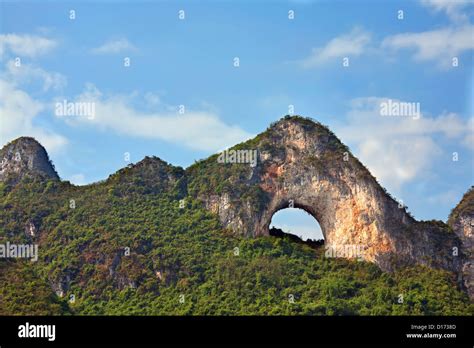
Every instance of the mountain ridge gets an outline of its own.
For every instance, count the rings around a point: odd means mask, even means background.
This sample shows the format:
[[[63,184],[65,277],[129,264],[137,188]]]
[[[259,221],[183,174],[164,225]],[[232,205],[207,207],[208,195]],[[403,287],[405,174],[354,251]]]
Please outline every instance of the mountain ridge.
[[[229,148],[244,151],[258,150],[258,165],[253,167],[247,163],[218,163],[218,153],[196,162],[185,169],[171,165],[157,157],[147,157],[116,172],[103,181],[88,186],[76,186],[52,176],[38,176],[40,182],[9,181],[7,189],[21,196],[29,190],[50,205],[38,211],[36,207],[27,207],[33,203],[25,198],[25,204],[5,199],[5,234],[19,238],[18,232],[26,229],[37,231],[35,236],[26,235],[28,239],[51,243],[51,238],[63,240],[62,223],[57,226],[51,223],[61,216],[67,220],[70,215],[83,224],[90,224],[86,217],[75,212],[90,211],[92,202],[114,210],[122,209],[130,201],[139,197],[147,202],[153,197],[159,197],[169,209],[179,209],[174,214],[203,206],[231,236],[268,236],[269,221],[275,212],[288,206],[292,199],[295,206],[302,208],[315,217],[322,227],[327,246],[364,244],[366,248],[363,258],[378,265],[382,270],[393,272],[401,265],[422,265],[446,270],[465,277],[470,275],[461,271],[463,253],[462,240],[443,223],[418,222],[407,213],[405,207],[399,205],[328,128],[307,118],[286,116],[255,137]],[[138,286],[141,272],[134,266],[137,276],[119,266],[126,260],[115,251],[107,249],[106,258],[94,256],[99,265],[106,264],[112,277],[121,274],[114,282],[121,289],[129,285]],[[48,276],[56,293],[67,293],[81,271],[67,271],[72,267],[65,261],[65,273],[54,272]],[[97,228],[102,233],[94,232],[95,244],[103,238],[118,238],[100,226],[104,223],[112,231],[128,225],[130,221],[122,218],[117,226],[99,218]],[[170,281],[175,278],[172,265],[152,270]],[[24,218],[12,222],[9,213],[16,214],[20,211]],[[144,241],[135,246],[140,250],[149,250],[148,242]],[[461,248],[459,257],[450,254],[454,246]],[[153,220],[152,216],[143,216],[143,221]],[[108,209],[98,208],[105,216]],[[72,229],[74,225],[71,220],[67,225]],[[128,216],[117,210],[118,216]],[[466,284],[465,280],[458,280],[458,284]],[[21,178],[31,177],[26,173]],[[129,216],[134,222],[137,217]],[[180,231],[185,227],[177,226]]]

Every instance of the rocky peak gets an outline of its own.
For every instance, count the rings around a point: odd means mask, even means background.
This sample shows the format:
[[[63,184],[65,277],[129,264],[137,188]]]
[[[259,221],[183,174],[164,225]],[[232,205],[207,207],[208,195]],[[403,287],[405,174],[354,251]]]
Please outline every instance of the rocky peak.
[[[268,131],[280,132],[287,137],[295,136],[299,133],[312,133],[317,132],[328,135],[333,135],[333,133],[325,126],[317,121],[310,118],[305,117],[297,115],[293,116],[287,115],[275,122],[273,122],[267,130]]]
[[[173,166],[157,157],[150,157],[146,156],[143,160],[135,164],[130,164],[126,167],[121,169],[107,179],[107,182],[122,186],[123,193],[133,187],[137,188],[141,187],[145,189],[139,191],[142,193],[154,193],[172,190],[176,188],[180,193],[184,188],[180,187],[185,185],[185,180],[183,180],[184,170],[180,167]]]
[[[360,249],[364,260],[377,263],[383,270],[391,270],[403,263],[419,263],[458,272],[460,265],[459,259],[452,254],[453,247],[460,247],[458,238],[452,233],[448,233],[449,228],[444,224],[418,222],[408,214],[405,207],[390,196],[379,184],[367,169],[327,127],[311,119],[298,116],[285,116],[256,137],[231,148],[241,152],[240,159],[245,158],[246,150],[258,154],[257,164],[252,166],[242,161],[219,162],[215,155],[187,169],[190,192],[198,197],[208,209],[217,214],[222,224],[237,234],[254,236],[270,234],[269,227],[273,215],[279,210],[292,207],[303,209],[318,221],[325,239],[325,245],[333,250],[345,250],[352,247]]]
[[[463,196],[461,200],[458,204],[452,211],[448,219],[448,223],[453,229],[460,238],[474,238],[474,186],[472,186]],[[474,246],[474,242],[472,245]]]
[[[164,161],[157,157],[153,156],[152,157],[146,156],[145,158],[135,164],[131,163],[126,167],[121,169],[116,173],[110,176],[110,178],[118,178],[123,179],[130,175],[151,179],[177,180],[184,174],[184,170],[180,167],[176,167]]]
[[[278,121],[271,124],[267,130],[259,136],[262,140],[266,139],[277,145],[279,144],[292,145],[296,148],[302,150],[316,143],[326,143],[333,134],[328,128],[319,123],[308,118],[304,118],[300,116],[291,116],[287,115]]]
[[[59,177],[55,170],[54,166],[50,160],[44,147],[32,137],[20,137],[4,146],[0,151],[0,182],[9,182],[16,183],[24,177],[38,177],[44,179],[50,179],[59,180]]]
[[[452,211],[447,222],[461,241],[464,247],[463,249],[464,259],[462,267],[462,273],[464,284],[469,294],[471,299],[474,299],[474,185],[464,195],[460,202]]]

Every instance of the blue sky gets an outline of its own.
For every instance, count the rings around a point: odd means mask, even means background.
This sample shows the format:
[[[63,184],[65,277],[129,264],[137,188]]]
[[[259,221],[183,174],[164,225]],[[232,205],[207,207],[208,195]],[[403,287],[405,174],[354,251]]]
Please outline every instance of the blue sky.
[[[435,0],[417,1],[261,1],[145,2],[133,1],[45,2],[0,2],[0,145],[22,135],[34,136],[46,147],[62,178],[81,185],[101,180],[127,164],[123,153],[129,153],[131,162],[137,162],[147,155],[155,155],[173,164],[184,166],[261,132],[272,122],[287,114],[289,105],[294,105],[294,113],[311,117],[329,126],[390,192],[405,203],[417,219],[446,219],[450,210],[473,183],[474,172],[473,153],[473,61],[473,2]],[[55,115],[54,103],[62,101],[94,101],[96,110],[94,119]],[[380,117],[379,105],[389,99],[399,102],[419,103],[422,117]],[[309,222],[296,215],[287,214],[279,223],[305,230]],[[123,66],[125,57],[130,58],[130,67]],[[349,66],[342,66],[343,58],[349,58]],[[179,19],[179,10],[184,10],[185,19]],[[294,19],[289,18],[289,10],[294,11]],[[180,104],[184,106],[184,114],[179,113]],[[20,66],[15,65],[15,58],[20,58]],[[75,11],[75,19],[70,18],[71,10]],[[236,56],[240,65],[234,66]],[[453,66],[454,56],[459,63]],[[458,160],[453,162],[454,151]]]

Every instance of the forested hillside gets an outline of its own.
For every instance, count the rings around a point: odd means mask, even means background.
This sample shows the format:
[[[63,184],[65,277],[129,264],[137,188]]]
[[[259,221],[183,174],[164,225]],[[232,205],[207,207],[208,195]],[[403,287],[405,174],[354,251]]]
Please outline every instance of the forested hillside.
[[[81,187],[58,181],[27,177],[15,186],[2,185],[0,189],[0,242],[39,243],[39,261],[0,259],[0,315],[34,314],[143,315],[396,315],[404,314],[472,315],[473,309],[466,294],[458,289],[453,275],[447,272],[420,267],[402,269],[392,274],[381,272],[377,266],[364,262],[324,258],[324,246],[316,248],[293,242],[288,238],[266,237],[251,238],[239,237],[221,228],[216,217],[187,195],[182,180],[182,171],[155,158],[148,158],[134,166],[121,170],[102,183]],[[33,236],[24,230],[31,222],[36,228]],[[162,177],[159,186],[155,177]]]

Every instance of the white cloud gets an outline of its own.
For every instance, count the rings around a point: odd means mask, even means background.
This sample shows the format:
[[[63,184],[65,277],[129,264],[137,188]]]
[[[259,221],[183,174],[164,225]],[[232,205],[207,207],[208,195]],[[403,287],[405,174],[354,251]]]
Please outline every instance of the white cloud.
[[[35,126],[33,121],[45,109],[45,105],[41,102],[32,98],[29,94],[17,88],[12,82],[0,79],[0,112],[1,117],[0,138],[0,143],[3,145],[16,138],[22,136],[33,136],[46,148],[48,152],[55,152],[61,149],[67,142],[66,138],[51,131]]]
[[[322,64],[337,58],[359,56],[365,52],[371,39],[371,34],[357,27],[350,32],[350,33],[342,35],[331,40],[323,47],[313,48],[310,56],[300,62],[304,68],[311,68]]]
[[[474,26],[470,24],[459,27],[450,27],[417,33],[404,33],[386,37],[383,41],[381,46],[385,49],[391,49],[395,51],[403,49],[411,49],[415,51],[413,58],[417,61],[436,61],[441,67],[446,67],[452,64],[452,58],[457,57],[466,51],[474,49]]]
[[[121,38],[121,39],[109,41],[98,47],[91,50],[93,54],[114,54],[126,51],[136,51],[136,47],[130,43],[127,39],[123,38]]]
[[[51,89],[60,89],[66,86],[67,80],[65,76],[59,73],[55,72],[48,72],[41,68],[28,64],[23,63],[19,66],[16,66],[14,59],[7,62],[5,71],[1,74],[8,80],[13,81],[17,84],[21,84],[30,83],[36,80],[40,81],[42,85],[42,90],[45,92]]]
[[[161,98],[160,95],[152,92],[147,92],[144,96],[145,102],[150,106],[156,106],[162,104]]]
[[[33,57],[39,56],[49,52],[57,46],[57,44],[54,40],[39,36],[34,35],[22,34],[0,34],[0,57],[2,57],[9,52],[9,53],[20,56]]]
[[[472,117],[468,122],[467,127],[466,125],[467,131],[467,133],[463,140],[462,144],[467,147],[471,149],[474,149],[474,117]]]
[[[214,112],[204,111],[197,111],[186,109],[184,114],[179,114],[177,106],[173,112],[169,111],[169,107],[165,107],[163,111],[151,112],[137,110],[132,106],[135,96],[104,96],[94,85],[89,85],[85,91],[75,101],[95,103],[95,116],[92,120],[85,117],[71,117],[64,119],[71,125],[86,125],[108,131],[112,131],[122,135],[162,140],[183,145],[190,148],[199,150],[214,151],[218,150],[250,138],[252,135],[238,127],[226,124]]]
[[[63,87],[66,83],[65,77],[61,74],[48,72],[38,67],[22,62],[20,66],[15,66],[15,60],[9,59],[0,73],[0,126],[0,144],[3,145],[19,136],[34,136],[52,154],[67,145],[67,139],[61,135],[37,125],[35,121],[47,107],[43,102],[34,98],[19,86],[39,81],[41,90],[45,92],[52,88],[55,89]],[[13,34],[0,34],[0,56],[9,56],[16,55],[32,58],[48,53],[58,44],[53,40],[38,36],[25,34],[21,35]]]
[[[473,3],[466,0],[421,0],[422,5],[428,8],[430,8],[435,12],[443,12],[453,21],[458,22],[462,22],[467,20],[468,18],[466,14],[461,11],[468,5]]]
[[[423,115],[418,120],[411,117],[380,116],[380,103],[386,102],[389,98],[367,97],[352,100],[352,109],[348,114],[344,124],[337,127],[336,132],[340,137],[342,141],[353,146],[354,153],[379,181],[384,186],[390,191],[398,194],[403,184],[430,175],[430,171],[435,159],[444,152],[439,142],[441,138],[447,141],[458,140],[462,141],[471,131],[468,125],[472,120],[466,121],[454,113],[445,113],[437,117],[430,117]]]
[[[474,25],[468,22],[468,18],[462,11],[468,3],[461,1],[427,0],[421,3],[437,12],[445,12],[453,22],[446,27],[422,32],[409,32],[389,35],[376,45],[382,50],[385,55],[389,49],[395,53],[401,50],[412,50],[414,60],[418,62],[436,61],[439,67],[447,68],[452,65],[452,57],[458,57],[465,52],[474,49]],[[334,38],[321,47],[313,48],[309,56],[299,61],[300,65],[305,68],[313,68],[342,57],[351,57],[365,55],[371,47],[371,33],[356,26],[351,32]]]

